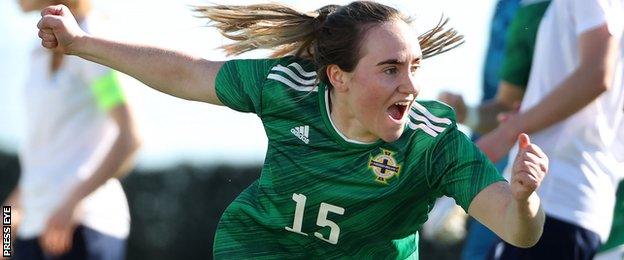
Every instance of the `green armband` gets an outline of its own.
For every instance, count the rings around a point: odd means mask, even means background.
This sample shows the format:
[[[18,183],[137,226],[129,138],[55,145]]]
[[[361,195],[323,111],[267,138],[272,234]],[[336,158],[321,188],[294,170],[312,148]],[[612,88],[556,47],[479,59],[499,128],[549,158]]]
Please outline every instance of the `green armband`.
[[[91,89],[97,102],[99,108],[104,111],[108,111],[118,105],[124,103],[124,97],[118,80],[115,72],[111,70],[111,72],[95,80],[94,81],[91,86]]]

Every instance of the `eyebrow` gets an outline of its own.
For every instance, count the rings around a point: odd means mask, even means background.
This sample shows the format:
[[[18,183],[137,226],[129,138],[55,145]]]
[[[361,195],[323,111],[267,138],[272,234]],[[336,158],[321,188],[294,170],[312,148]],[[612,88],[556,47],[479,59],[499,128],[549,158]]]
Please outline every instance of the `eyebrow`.
[[[378,63],[377,64],[376,66],[392,64],[401,64],[405,63],[404,61],[400,61],[397,59],[387,59],[389,60],[385,60]],[[420,62],[422,60],[422,56],[420,56],[413,60],[415,62]]]

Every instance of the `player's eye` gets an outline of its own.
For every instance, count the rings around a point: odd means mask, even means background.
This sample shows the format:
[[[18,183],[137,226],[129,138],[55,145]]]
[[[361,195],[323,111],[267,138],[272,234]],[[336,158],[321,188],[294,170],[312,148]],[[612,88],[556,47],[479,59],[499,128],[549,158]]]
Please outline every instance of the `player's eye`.
[[[420,70],[420,66],[422,65],[413,65],[415,66],[411,66],[410,69],[410,73],[414,74],[419,68]]]
[[[388,75],[393,75],[398,73],[398,69],[395,67],[392,67],[385,69],[383,72]]]

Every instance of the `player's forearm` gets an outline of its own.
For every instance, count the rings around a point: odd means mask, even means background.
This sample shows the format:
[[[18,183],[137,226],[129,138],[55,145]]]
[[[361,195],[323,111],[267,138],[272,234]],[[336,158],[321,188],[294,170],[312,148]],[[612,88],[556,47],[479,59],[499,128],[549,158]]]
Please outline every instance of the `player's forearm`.
[[[87,35],[80,38],[74,46],[73,54],[89,60],[115,69],[131,76],[137,79],[150,87],[167,94],[186,99],[193,100],[197,100],[197,96],[192,90],[193,79],[197,78],[198,71],[201,63],[201,59],[176,51],[143,45],[119,42]]]
[[[517,127],[518,132],[533,133],[540,131],[557,123],[569,117],[591,103],[610,87],[606,82],[606,73],[602,71],[592,71],[596,68],[579,67],[575,72],[565,79],[562,83],[535,106],[516,117],[513,122]]]
[[[80,201],[102,185],[111,178],[115,177],[119,178],[124,176],[130,169],[133,164],[133,158],[140,145],[136,137],[131,133],[127,131],[120,131],[120,133],[114,142],[111,149],[105,157],[100,165],[91,176],[80,183],[72,192],[67,202],[73,205],[77,205]]]
[[[480,134],[485,134],[495,129],[499,124],[497,116],[501,113],[511,111],[513,108],[505,105],[499,102],[495,99],[492,100],[487,102],[478,107],[479,118],[479,122],[475,130],[474,128],[473,130]]]
[[[545,219],[545,215],[541,207],[539,198],[534,192],[527,201],[521,202],[512,199],[507,206],[504,218],[504,230],[503,239],[507,242],[515,246],[524,248],[533,246],[537,243],[541,236]]]

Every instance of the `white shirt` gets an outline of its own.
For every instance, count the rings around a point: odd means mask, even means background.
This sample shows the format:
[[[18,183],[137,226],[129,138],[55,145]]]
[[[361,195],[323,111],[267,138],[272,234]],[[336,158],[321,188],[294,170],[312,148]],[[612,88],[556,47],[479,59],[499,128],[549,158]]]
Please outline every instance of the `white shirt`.
[[[610,229],[617,185],[624,176],[624,93],[622,53],[619,52],[617,65],[611,88],[581,110],[566,119],[531,136],[532,142],[540,146],[550,159],[549,171],[538,191],[544,209],[547,215],[579,226],[597,233],[603,241],[607,239]],[[553,0],[545,14],[541,22],[537,37],[531,74],[521,108],[523,113],[537,104],[554,89],[579,66],[579,36],[583,33],[602,25],[607,24],[609,31],[616,39],[621,40],[624,20],[624,0]],[[510,151],[510,163],[516,157],[517,146]],[[620,41],[620,52],[624,49],[624,41]],[[510,167],[505,170],[509,177]]]
[[[92,82],[111,71],[107,68],[73,56],[64,56],[62,66],[52,75],[50,71],[52,53],[38,46],[32,53],[30,72],[24,91],[26,110],[26,139],[19,152],[22,168],[20,183],[23,217],[18,236],[24,239],[36,237],[42,233],[48,219],[58,206],[65,201],[69,194],[79,182],[90,177],[111,148],[118,131],[117,127],[107,113],[98,107],[96,98],[91,89]],[[126,198],[119,181],[115,179],[110,179],[82,201],[81,224],[109,235],[120,238],[126,238],[129,232],[129,212]],[[92,19],[81,24],[84,29],[91,28]]]

